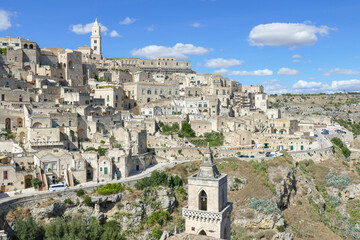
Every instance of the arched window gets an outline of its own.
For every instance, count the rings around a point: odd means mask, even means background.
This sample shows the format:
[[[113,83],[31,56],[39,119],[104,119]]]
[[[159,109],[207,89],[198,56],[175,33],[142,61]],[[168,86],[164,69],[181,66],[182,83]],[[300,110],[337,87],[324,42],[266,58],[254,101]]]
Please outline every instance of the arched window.
[[[24,48],[27,49],[28,47],[28,45],[26,44],[24,44]]]
[[[199,210],[207,211],[207,195],[205,191],[203,190],[202,190],[199,195]]]
[[[30,44],[29,47],[31,49],[33,49],[33,44]]]
[[[199,235],[202,235],[206,236],[207,235],[205,231],[203,230],[202,229],[199,233]]]

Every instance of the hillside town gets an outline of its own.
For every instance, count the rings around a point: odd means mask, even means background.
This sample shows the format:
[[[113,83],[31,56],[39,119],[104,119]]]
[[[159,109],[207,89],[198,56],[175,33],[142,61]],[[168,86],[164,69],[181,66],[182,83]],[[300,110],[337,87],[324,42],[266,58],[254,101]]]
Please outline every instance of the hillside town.
[[[137,180],[148,177],[151,172],[169,169],[194,162],[200,163],[195,171],[183,178],[187,183],[187,206],[182,206],[182,216],[185,222],[183,231],[163,233],[162,239],[235,239],[231,221],[232,211],[237,212],[232,202],[228,202],[228,191],[235,189],[234,177],[221,172],[225,165],[217,159],[234,159],[245,162],[263,162],[280,157],[292,158],[297,162],[311,158],[314,162],[321,162],[335,155],[332,138],[336,137],[350,149],[358,148],[356,135],[339,122],[336,114],[327,114],[319,109],[318,114],[302,114],[306,109],[299,111],[283,104],[279,96],[267,95],[262,85],[246,85],[218,74],[197,74],[192,68],[191,61],[178,60],[173,57],[158,57],[154,59],[143,59],[131,57],[108,58],[102,55],[102,33],[100,23],[95,19],[88,45],[80,46],[76,49],[52,48],[43,48],[37,44],[36,39],[29,40],[21,37],[0,37],[0,183],[2,199],[14,197],[47,194],[58,185],[71,190]],[[277,229],[274,238],[253,238],[258,239],[294,239],[295,231],[280,231],[283,224],[276,222],[269,229]],[[360,153],[356,150],[347,158],[358,161]],[[359,121],[359,115],[353,110],[354,119],[346,119],[346,114],[341,117],[347,121]],[[359,101],[352,101],[352,109],[359,109]],[[284,199],[278,206],[288,206]],[[244,179],[240,185],[246,185],[249,180]],[[314,191],[315,187],[310,187],[306,191]],[[145,239],[137,236],[128,239]]]

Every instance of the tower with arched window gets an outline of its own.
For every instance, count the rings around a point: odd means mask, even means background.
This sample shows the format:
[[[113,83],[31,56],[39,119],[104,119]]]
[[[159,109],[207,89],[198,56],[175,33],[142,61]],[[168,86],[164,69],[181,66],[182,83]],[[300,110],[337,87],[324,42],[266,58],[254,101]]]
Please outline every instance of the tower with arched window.
[[[97,20],[97,18],[96,18],[94,23],[92,27],[91,44],[91,49],[92,49],[94,54],[97,55],[101,56],[102,52],[101,37],[101,29],[100,25]]]
[[[188,178],[188,206],[183,208],[182,214],[185,219],[185,232],[189,234],[198,235],[204,235],[220,239],[230,239],[230,220],[232,209],[232,203],[227,202],[227,175],[223,174],[220,174],[216,166],[210,147],[204,157],[204,159],[200,166],[200,171]]]

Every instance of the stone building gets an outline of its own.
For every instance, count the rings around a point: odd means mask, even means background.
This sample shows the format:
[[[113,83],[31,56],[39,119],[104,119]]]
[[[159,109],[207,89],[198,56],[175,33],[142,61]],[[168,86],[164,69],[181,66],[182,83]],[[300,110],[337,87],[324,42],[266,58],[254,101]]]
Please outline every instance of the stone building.
[[[188,178],[188,206],[183,208],[182,213],[185,220],[185,233],[193,235],[204,235],[220,239],[230,239],[231,231],[231,221],[232,203],[227,202],[227,175],[220,174],[217,168],[210,148],[209,148],[200,167],[200,171]]]
[[[91,48],[93,51],[93,55],[95,55],[96,59],[101,59],[102,52],[101,37],[101,28],[96,18],[94,23],[92,27],[91,44]]]

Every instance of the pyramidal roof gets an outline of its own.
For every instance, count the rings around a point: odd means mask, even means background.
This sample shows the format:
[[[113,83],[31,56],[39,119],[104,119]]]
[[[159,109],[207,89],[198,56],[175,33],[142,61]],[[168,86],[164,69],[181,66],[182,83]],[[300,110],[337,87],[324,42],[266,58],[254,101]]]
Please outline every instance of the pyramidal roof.
[[[202,178],[216,178],[220,177],[221,174],[219,172],[216,166],[216,164],[210,147],[208,145],[208,149],[207,151],[204,155],[204,157],[203,161],[200,165],[200,170],[198,174],[197,173],[197,177]]]

